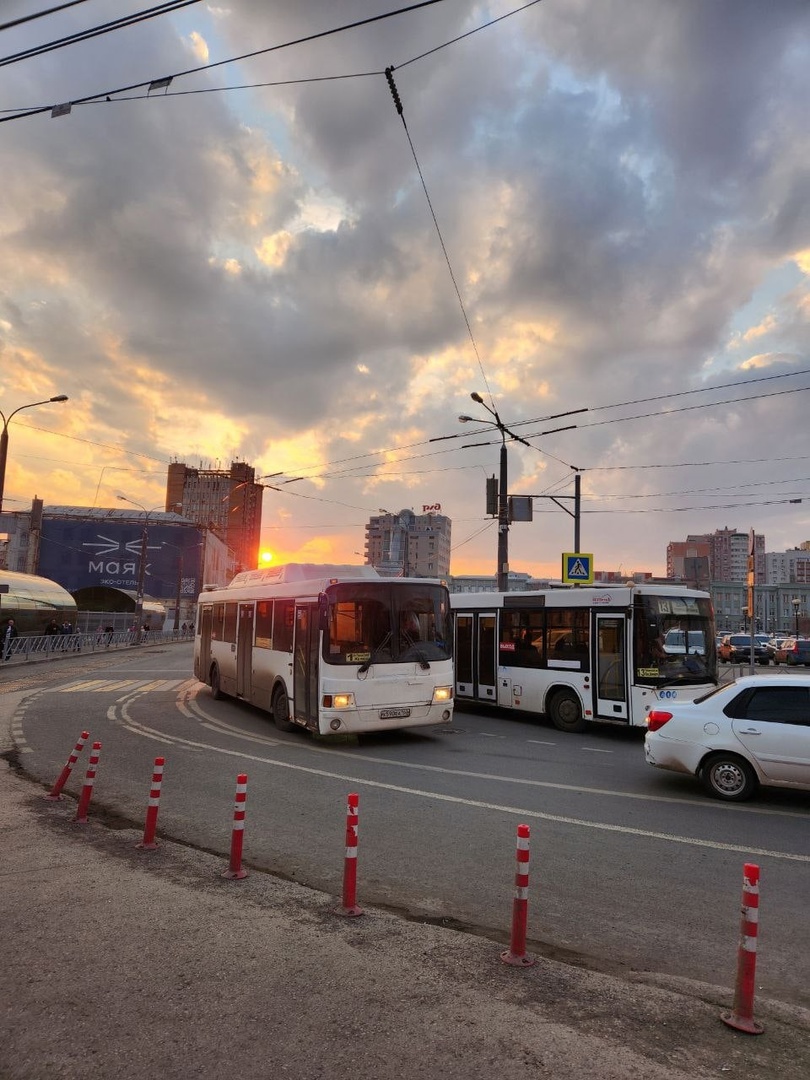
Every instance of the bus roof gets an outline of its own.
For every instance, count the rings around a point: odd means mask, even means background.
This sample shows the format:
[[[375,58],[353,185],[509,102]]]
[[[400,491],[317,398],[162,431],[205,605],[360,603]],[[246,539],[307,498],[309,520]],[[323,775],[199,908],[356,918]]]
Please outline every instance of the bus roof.
[[[232,580],[228,588],[259,584],[278,584],[336,578],[357,580],[362,579],[378,579],[380,576],[374,567],[367,565],[290,563],[272,567],[265,567],[239,573]]]
[[[600,583],[589,586],[576,585],[556,586],[547,589],[523,590],[505,593],[492,591],[450,594],[452,608],[477,608],[488,607],[495,608],[519,606],[521,602],[531,606],[533,601],[536,607],[541,597],[551,607],[561,607],[573,601],[574,606],[597,606],[608,605],[613,601],[619,605],[629,604],[633,595],[709,597],[709,592],[689,588],[679,584],[651,583],[628,583],[618,584]]]

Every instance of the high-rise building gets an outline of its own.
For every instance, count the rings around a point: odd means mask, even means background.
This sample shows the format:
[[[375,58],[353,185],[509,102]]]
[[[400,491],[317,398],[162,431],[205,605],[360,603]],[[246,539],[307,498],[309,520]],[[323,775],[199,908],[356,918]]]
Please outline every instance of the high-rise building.
[[[413,510],[405,509],[396,514],[387,512],[371,517],[366,527],[365,554],[366,563],[372,565],[384,576],[447,578],[450,566],[451,520],[436,510],[425,508],[425,512],[418,516]]]
[[[166,511],[174,511],[220,535],[234,554],[235,572],[257,568],[261,533],[262,485],[255,483],[255,469],[245,463],[232,462],[229,470],[195,468],[176,462],[169,465],[167,478]]]
[[[686,572],[691,569],[700,570],[700,560],[708,559],[709,580],[716,582],[745,582],[747,578],[750,537],[748,532],[741,532],[726,527],[709,534],[688,535],[685,541],[672,541],[667,548],[667,576],[693,579],[703,573]],[[757,581],[765,582],[765,537],[761,534],[755,534],[754,558]]]

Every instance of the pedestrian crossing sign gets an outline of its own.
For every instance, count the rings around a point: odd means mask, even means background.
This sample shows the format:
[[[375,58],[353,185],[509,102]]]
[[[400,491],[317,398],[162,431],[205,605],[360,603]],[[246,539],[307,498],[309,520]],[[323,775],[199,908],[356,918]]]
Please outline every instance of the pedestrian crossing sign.
[[[593,584],[593,555],[589,553],[562,553],[562,581],[566,584]]]

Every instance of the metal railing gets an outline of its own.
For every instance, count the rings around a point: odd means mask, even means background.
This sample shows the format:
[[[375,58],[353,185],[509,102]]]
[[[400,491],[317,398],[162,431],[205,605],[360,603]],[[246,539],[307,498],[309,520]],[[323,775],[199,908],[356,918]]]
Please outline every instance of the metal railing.
[[[93,653],[112,648],[117,649],[139,645],[150,645],[193,640],[193,635],[183,635],[181,631],[138,632],[131,631],[97,631],[81,633],[19,636],[11,640],[10,645],[3,648],[2,661],[23,662],[53,659],[80,653]]]

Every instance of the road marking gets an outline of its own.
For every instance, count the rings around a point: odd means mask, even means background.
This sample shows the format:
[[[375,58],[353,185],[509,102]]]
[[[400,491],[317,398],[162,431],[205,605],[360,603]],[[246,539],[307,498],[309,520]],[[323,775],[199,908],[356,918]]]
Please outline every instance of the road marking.
[[[536,740],[530,740],[526,740],[528,744],[551,746],[557,745],[556,742]]]
[[[582,828],[660,840],[694,847],[739,853],[748,857],[757,856],[810,864],[810,855],[761,849],[605,823],[591,821],[500,804],[486,802],[371,780],[349,774],[338,773],[228,749],[179,737],[167,738],[155,731],[144,727],[142,731],[155,740],[188,747],[196,750],[209,751],[226,756],[348,783],[446,803],[451,803],[477,809],[500,812],[508,815]]]
[[[475,779],[500,781],[512,784],[592,795],[596,795],[693,807],[698,805],[708,809],[724,812],[807,819],[808,814],[800,812],[726,803],[716,801],[700,803],[684,798],[595,788],[584,785],[574,785],[453,769],[374,756],[363,755],[361,761],[370,763],[396,766],[400,768]],[[279,741],[279,745],[292,751],[301,750],[317,754],[345,756],[346,751],[319,746],[297,740],[293,742]],[[196,699],[189,702],[200,719],[215,723],[217,719],[206,712]],[[557,742],[539,743],[554,746]]]
[[[491,733],[485,732],[481,732],[479,736],[486,738],[501,739],[505,739],[507,736]]]
[[[90,680],[59,687],[45,688],[50,692],[87,692],[100,693],[116,691],[124,689],[139,693],[156,692],[167,692],[174,690],[186,689],[189,683],[197,681],[187,679],[139,680],[135,679],[117,680],[108,680]]]
[[[580,749],[584,752],[591,752],[598,753],[611,754],[615,751],[608,749],[596,748],[590,747],[583,747]]]

